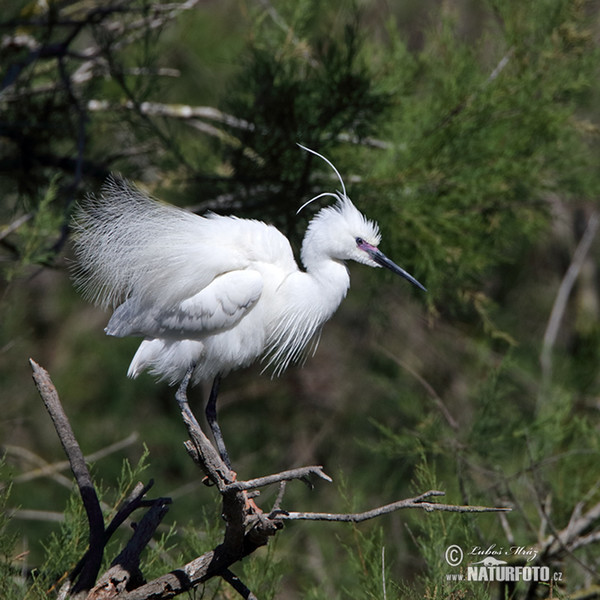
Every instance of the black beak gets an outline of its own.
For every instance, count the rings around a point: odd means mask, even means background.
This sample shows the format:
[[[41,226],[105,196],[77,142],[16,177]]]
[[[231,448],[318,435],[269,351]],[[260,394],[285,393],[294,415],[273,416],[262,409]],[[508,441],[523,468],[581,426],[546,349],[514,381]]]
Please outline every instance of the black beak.
[[[372,246],[364,249],[377,264],[388,269],[404,278],[420,289],[426,292],[427,290],[424,286],[411,275],[392,261],[376,248]]]

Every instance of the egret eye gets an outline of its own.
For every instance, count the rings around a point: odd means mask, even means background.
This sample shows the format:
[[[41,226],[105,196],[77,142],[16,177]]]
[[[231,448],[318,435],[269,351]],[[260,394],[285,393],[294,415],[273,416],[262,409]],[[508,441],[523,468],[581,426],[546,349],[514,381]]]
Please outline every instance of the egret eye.
[[[360,246],[364,244],[365,243],[363,239],[359,237],[358,236],[355,240],[357,245]]]

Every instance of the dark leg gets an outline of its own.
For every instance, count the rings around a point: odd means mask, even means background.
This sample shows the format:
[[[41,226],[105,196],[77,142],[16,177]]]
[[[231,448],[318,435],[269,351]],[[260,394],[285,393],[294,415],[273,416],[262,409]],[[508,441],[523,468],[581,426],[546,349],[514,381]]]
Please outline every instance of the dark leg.
[[[219,390],[221,376],[217,375],[214,379],[209,398],[206,406],[205,413],[208,423],[212,431],[218,452],[226,466],[231,470],[231,465],[221,431],[217,421],[217,416],[216,403]]]

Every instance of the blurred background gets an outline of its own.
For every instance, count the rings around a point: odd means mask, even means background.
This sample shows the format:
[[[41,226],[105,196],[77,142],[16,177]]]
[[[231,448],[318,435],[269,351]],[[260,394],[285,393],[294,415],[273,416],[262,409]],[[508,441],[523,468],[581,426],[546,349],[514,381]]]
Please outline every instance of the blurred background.
[[[299,142],[324,154],[336,165],[356,206],[382,227],[382,250],[429,288],[427,295],[384,272],[350,264],[352,287],[338,312],[325,327],[316,355],[275,380],[256,366],[225,378],[219,400],[221,425],[237,475],[244,479],[307,464],[322,464],[334,483],[289,484],[283,509],[340,512],[365,510],[432,489],[444,490],[447,503],[513,507],[511,514],[458,515],[404,511],[362,525],[294,523],[235,570],[260,598],[600,598],[600,419],[598,254],[600,2],[579,0],[288,1],[238,0],[169,2],[131,1],[9,1],[0,1],[0,439],[4,456],[0,548],[2,597],[46,597],[86,549],[85,520],[56,433],[31,380],[30,356],[49,371],[110,512],[132,481],[155,479],[152,494],[174,498],[159,542],[149,550],[145,573],[150,577],[192,559],[219,538],[219,506],[182,446],[186,436],[172,389],[144,375],[132,382],[125,371],[140,340],[107,338],[102,331],[110,315],[88,304],[70,283],[70,217],[78,199],[97,190],[110,172],[119,172],[157,197],[202,214],[208,210],[276,223],[298,249],[309,217],[330,198],[295,213],[312,195],[339,187],[328,166],[296,147]],[[525,564],[512,547],[536,548],[537,558],[527,564],[549,566],[557,581],[508,584],[451,581],[443,552],[450,545],[505,548],[510,564]],[[201,415],[207,388],[191,392],[192,407]],[[208,593],[233,598],[231,590],[212,582]],[[277,490],[264,490],[258,503],[269,509]]]

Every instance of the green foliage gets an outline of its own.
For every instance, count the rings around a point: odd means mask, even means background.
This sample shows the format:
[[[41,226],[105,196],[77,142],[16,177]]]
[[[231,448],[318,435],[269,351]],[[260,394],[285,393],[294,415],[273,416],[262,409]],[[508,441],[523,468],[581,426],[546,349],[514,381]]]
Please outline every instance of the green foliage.
[[[280,589],[280,583],[291,564],[286,561],[281,560],[279,556],[279,547],[277,538],[267,546],[266,550],[262,551],[249,560],[242,563],[242,573],[241,578],[250,590],[255,594],[257,598],[263,598],[266,600],[273,600],[278,597],[278,593]]]
[[[319,6],[320,22],[316,29],[310,15],[314,19],[316,6],[314,2],[300,2],[291,17],[294,23],[293,36],[284,29],[275,29],[270,21],[262,20],[246,52],[240,71],[231,81],[225,105],[228,111],[253,126],[239,131],[231,129],[238,141],[222,147],[224,158],[230,163],[234,174],[231,184],[242,185],[245,198],[243,210],[248,214],[279,223],[289,232],[294,232],[298,220],[295,216],[299,198],[311,191],[308,175],[311,169],[323,170],[311,154],[301,154],[296,144],[300,143],[328,155],[341,136],[360,140],[374,133],[391,99],[390,94],[378,85],[378,78],[366,58],[365,43],[358,18],[341,18],[338,10]]]
[[[4,598],[16,598],[23,593],[25,585],[19,572],[19,558],[15,554],[18,538],[18,533],[6,531],[10,519],[9,514],[10,509],[9,505],[11,485],[2,485],[0,488],[0,595]],[[1,471],[6,471],[6,465],[3,457],[0,463]]]
[[[515,35],[509,27],[491,42],[485,33],[475,44],[457,37],[455,22],[443,21],[437,31],[432,31],[422,52],[417,56],[418,68],[412,68],[402,51],[394,72],[413,72],[411,84],[401,84],[411,92],[401,96],[393,115],[399,150],[380,161],[375,172],[361,192],[380,204],[391,239],[386,234],[386,242],[400,256],[415,256],[416,273],[423,273],[430,292],[429,301],[448,310],[455,306],[474,305],[477,297],[470,291],[491,269],[504,262],[518,260],[528,243],[547,228],[549,194],[593,197],[598,189],[594,154],[590,152],[590,137],[582,134],[576,106],[589,93],[597,51],[592,45],[583,8],[577,9],[565,10],[548,11],[542,19],[538,19],[539,2],[527,4],[535,14],[523,16],[514,3],[501,3],[516,24],[533,28],[527,35]],[[491,63],[488,53],[493,42],[497,64]]]
[[[388,594],[388,587],[394,588],[394,584],[390,580],[390,570],[385,564],[385,545],[382,529],[377,528],[370,532],[364,533],[357,526],[353,524],[353,544],[346,547],[349,557],[349,569],[354,572],[356,580],[353,585],[345,584],[342,590],[343,596],[357,600],[372,600],[385,597],[393,598],[398,597],[392,593]]]
[[[224,528],[223,524],[219,518],[214,517],[220,513],[221,507],[216,498],[214,502],[211,506],[203,506],[199,508],[200,516],[200,522],[204,525],[200,530],[196,520],[189,523],[185,526],[180,528],[180,533],[181,541],[178,547],[184,560],[199,556],[204,553],[214,548],[217,543],[222,539]]]
[[[10,510],[7,505],[10,489],[7,485],[2,491],[2,504],[0,508],[0,589],[3,593],[3,598],[47,598],[56,594],[68,575],[85,553],[88,543],[88,523],[86,513],[78,491],[74,490],[67,502],[59,528],[43,542],[44,558],[31,574],[29,583],[19,576],[14,550],[18,536],[10,525]],[[148,467],[148,453],[146,449],[135,466],[124,460],[120,476],[112,489],[102,490],[102,485],[96,488],[104,511],[106,525],[113,518],[123,501],[130,493]],[[156,538],[155,543],[143,553],[141,568],[146,577],[151,578],[179,565],[180,554],[171,557],[175,529],[171,527],[162,531]],[[114,535],[106,548],[102,569],[106,570],[128,541],[131,532]],[[211,524],[215,522],[214,517],[205,521]]]
[[[598,486],[599,311],[596,243],[581,272],[560,326],[550,381],[541,380],[539,358],[547,317],[586,220],[598,207],[598,7],[580,0],[455,2],[355,3],[281,0],[267,3],[209,3],[150,29],[135,24],[160,19],[148,1],[129,2],[127,11],[88,18],[97,3],[22,4],[3,17],[4,31],[25,36],[2,42],[0,249],[3,275],[0,364],[6,407],[0,426],[6,442],[31,447],[40,457],[51,456],[56,443],[29,382],[26,358],[41,355],[54,374],[84,444],[95,449],[137,430],[152,452],[152,466],[135,455],[99,463],[107,520],[139,476],[155,478],[161,495],[175,495],[168,522],[144,557],[143,572],[151,578],[214,547],[223,532],[219,509],[203,486],[178,496],[198,475],[180,445],[186,432],[177,420],[171,390],[145,377],[132,383],[125,378],[126,366],[138,340],[107,340],[100,335],[106,319],[83,305],[71,290],[61,262],[69,211],[74,201],[113,170],[141,180],[169,200],[276,222],[296,242],[316,204],[294,213],[310,196],[339,187],[328,167],[295,146],[298,141],[327,155],[344,177],[350,197],[382,227],[382,249],[427,285],[427,296],[381,282],[386,274],[352,271],[353,289],[336,318],[325,330],[317,357],[279,381],[262,380],[256,371],[227,378],[221,422],[242,475],[257,476],[303,462],[321,463],[337,482],[310,492],[290,484],[285,507],[357,511],[432,489],[445,490],[444,502],[513,507],[507,516],[410,512],[386,517],[373,526],[288,525],[274,543],[234,567],[244,582],[261,598],[303,594],[306,598],[507,598],[507,587],[455,580],[444,556],[447,546],[539,545],[600,501]],[[3,488],[0,534],[0,596],[42,598],[79,559],[87,543],[85,517],[76,494],[68,500],[36,481]],[[565,576],[554,588],[516,586],[515,599],[583,593],[598,565],[597,543],[588,538],[577,548],[540,559]],[[30,529],[8,517],[13,507],[43,497],[49,509],[65,511],[65,521],[43,540],[44,557],[32,550],[33,576],[21,577],[15,555]],[[49,52],[71,31],[64,28],[78,18],[82,26],[60,57]],[[217,107],[215,118],[188,117],[182,105]],[[203,594],[227,594],[225,582],[212,581]],[[107,562],[129,538],[124,532],[109,547]],[[16,461],[11,469],[26,471],[37,465]],[[23,42],[41,44],[48,52],[34,52]]]
[[[16,219],[16,233],[13,237],[13,252],[18,258],[18,262],[10,263],[3,270],[4,277],[9,281],[15,277],[22,276],[24,272],[33,265],[50,265],[56,254],[56,245],[60,238],[62,228],[65,218],[64,212],[57,205],[56,199],[58,191],[57,176],[50,183],[39,201],[35,201],[29,213],[23,217]]]
[[[88,531],[86,514],[79,494],[75,492],[69,499],[64,510],[64,520],[61,524],[58,532],[52,534],[44,544],[45,560],[32,574],[33,582],[27,596],[31,598],[46,598],[50,590],[58,588],[86,551],[88,542]]]

